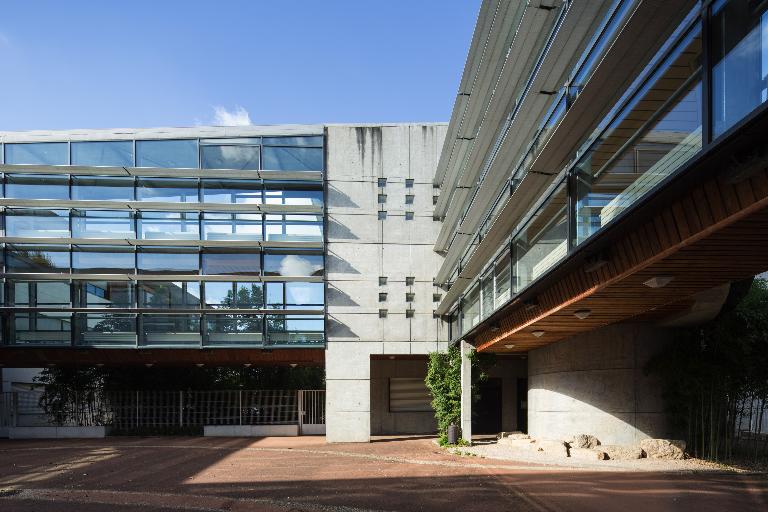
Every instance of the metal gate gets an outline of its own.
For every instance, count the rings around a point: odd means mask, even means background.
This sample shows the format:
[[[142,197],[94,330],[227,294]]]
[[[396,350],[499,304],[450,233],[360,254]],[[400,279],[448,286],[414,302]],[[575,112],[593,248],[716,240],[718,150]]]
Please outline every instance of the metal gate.
[[[298,393],[299,407],[299,427],[300,435],[325,435],[325,390],[300,390]]]

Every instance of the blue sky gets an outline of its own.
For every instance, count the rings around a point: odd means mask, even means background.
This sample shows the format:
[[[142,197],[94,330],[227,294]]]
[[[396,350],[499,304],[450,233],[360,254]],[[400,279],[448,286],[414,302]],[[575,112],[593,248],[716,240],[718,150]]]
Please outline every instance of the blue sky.
[[[233,123],[248,117],[253,124],[348,122],[448,121],[481,0],[362,0],[140,1],[40,1],[6,0],[0,12],[0,60],[3,72],[0,82],[0,130],[173,126],[210,124],[217,120],[216,114],[236,113]]]

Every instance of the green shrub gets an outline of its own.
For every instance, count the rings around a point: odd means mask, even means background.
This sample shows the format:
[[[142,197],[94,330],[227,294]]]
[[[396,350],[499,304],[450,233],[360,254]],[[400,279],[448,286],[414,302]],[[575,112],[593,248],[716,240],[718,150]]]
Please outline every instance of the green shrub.
[[[430,352],[427,374],[425,382],[432,396],[431,404],[434,410],[438,425],[439,441],[441,445],[447,445],[447,429],[452,424],[459,425],[461,412],[461,353],[458,346],[452,346],[445,352]],[[472,350],[469,355],[472,371],[472,395],[473,403],[477,398],[477,384],[487,379],[487,371],[495,362],[495,357],[491,354],[478,354]]]

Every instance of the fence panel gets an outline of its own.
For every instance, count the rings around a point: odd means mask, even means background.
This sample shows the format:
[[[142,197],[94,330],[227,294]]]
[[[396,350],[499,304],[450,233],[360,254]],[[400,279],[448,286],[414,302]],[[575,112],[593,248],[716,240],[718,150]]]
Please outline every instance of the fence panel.
[[[9,425],[14,421],[21,426],[41,426],[55,424],[71,426],[108,425],[121,432],[141,431],[146,429],[173,432],[180,428],[201,428],[207,425],[299,425],[303,424],[325,426],[325,390],[296,391],[292,390],[211,390],[207,391],[121,391],[102,394],[89,394],[65,393],[46,405],[55,412],[47,416],[41,406],[42,392],[20,392],[3,394],[0,398],[0,426]]]

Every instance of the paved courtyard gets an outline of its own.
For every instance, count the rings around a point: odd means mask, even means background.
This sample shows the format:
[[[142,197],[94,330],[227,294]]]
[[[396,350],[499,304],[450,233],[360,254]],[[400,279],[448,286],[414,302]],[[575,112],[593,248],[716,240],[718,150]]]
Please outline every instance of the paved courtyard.
[[[446,454],[427,438],[381,439],[369,444],[327,445],[321,437],[248,439],[172,438],[125,438],[101,440],[37,441],[0,441],[0,511],[154,511],[177,510],[222,511],[328,511],[351,512],[366,510],[407,511],[517,511],[568,510],[679,511],[768,510],[768,481],[764,475],[712,472],[696,473],[686,472],[660,473],[648,472],[580,470]]]

